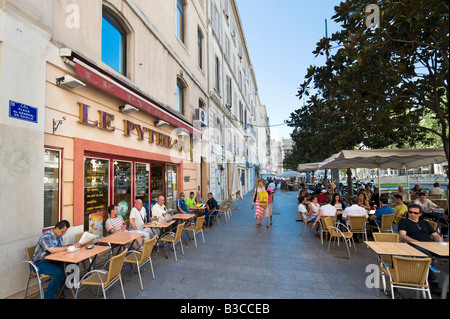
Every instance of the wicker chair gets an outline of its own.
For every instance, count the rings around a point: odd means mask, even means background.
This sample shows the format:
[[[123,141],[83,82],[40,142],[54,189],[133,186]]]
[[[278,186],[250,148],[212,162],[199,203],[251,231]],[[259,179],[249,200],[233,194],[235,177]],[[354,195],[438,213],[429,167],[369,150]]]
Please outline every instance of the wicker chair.
[[[346,245],[349,257],[351,260],[351,253],[350,255],[349,244],[350,246],[352,241],[356,253],[356,247],[353,238],[353,233],[351,232],[343,232],[333,225],[330,217],[326,217],[323,221],[330,234],[330,239],[327,252],[328,250],[329,252],[330,245],[332,240],[336,240],[336,238],[340,239],[341,238],[343,239]]]
[[[226,206],[224,207],[226,208],[219,207],[219,214],[222,213],[225,217],[225,222],[226,220],[227,224],[231,217],[231,207],[232,201],[228,201]]]
[[[306,230],[309,224],[311,226],[310,229],[311,231],[312,227],[313,221],[311,220],[307,222],[305,218],[305,215],[301,212],[299,210],[299,213],[301,217],[302,222],[304,226],[304,231],[302,237],[305,238]]]
[[[323,219],[327,217],[330,217],[332,221],[333,226],[337,227],[336,226],[337,222],[337,216],[321,216],[320,223],[320,231],[321,243],[323,246],[323,235],[324,233],[328,233],[328,229],[324,226],[324,222]]]
[[[194,233],[193,234],[195,245],[196,249],[197,247],[196,234],[199,233],[201,233],[203,239],[203,243],[205,244],[205,240],[203,230],[203,223],[205,219],[205,216],[200,216],[202,217],[197,217],[196,222],[185,228],[186,231]]]
[[[378,259],[380,263],[380,273],[383,285],[383,290],[386,295],[386,285],[385,278],[388,274],[388,269],[387,271],[386,265],[389,267],[393,268],[393,266],[392,255],[378,255]],[[399,241],[399,234],[395,233],[373,233],[374,241],[377,242],[394,242],[398,243]]]
[[[431,258],[414,258],[397,256],[393,256],[393,269],[386,264],[385,263],[386,270],[389,276],[389,281],[391,288],[392,299],[395,299],[394,288],[401,288],[422,291],[424,300],[428,294],[428,299],[431,299],[431,294],[427,280],[430,264],[431,266]]]
[[[145,242],[144,242],[142,251],[141,252],[133,250],[134,251],[129,251],[128,255],[125,258],[124,262],[129,264],[131,268],[133,274],[133,264],[136,265],[140,280],[141,290],[143,290],[142,278],[141,275],[140,268],[149,262],[151,268],[152,274],[152,278],[155,279],[154,271],[151,256],[156,240],[156,235],[153,238]]]
[[[364,216],[348,216],[349,224],[349,231],[353,233],[357,233],[364,234],[365,236],[365,240],[368,241],[368,239],[366,227],[366,217]]]
[[[119,281],[122,289],[123,298],[126,299],[122,281],[121,274],[122,269],[124,262],[128,249],[125,249],[122,253],[113,257],[109,261],[109,269],[108,271],[97,269],[91,271],[84,275],[78,284],[76,292],[75,299],[77,299],[78,293],[82,285],[88,285],[92,287],[98,287],[98,289],[102,288],[103,296],[106,300],[106,294],[105,292],[117,282]],[[97,295],[98,298],[98,292]]]
[[[177,227],[176,233],[170,232],[166,233],[160,240],[160,242],[163,242],[172,243],[173,248],[175,257],[176,262],[177,260],[176,248],[175,245],[180,242],[182,253],[184,256],[184,252],[182,242],[182,238],[181,238],[185,224],[184,222],[180,224]]]
[[[38,268],[32,261],[33,256],[35,251],[36,245],[28,247],[25,248],[25,252],[27,257],[27,261],[25,261],[29,266],[29,271],[27,283],[25,291],[25,294],[24,299],[26,299],[27,298],[29,285],[31,279],[36,278],[37,278],[39,287],[40,297],[42,299],[44,299],[44,296],[43,285],[45,282],[50,281],[52,277],[50,275],[40,274]]]

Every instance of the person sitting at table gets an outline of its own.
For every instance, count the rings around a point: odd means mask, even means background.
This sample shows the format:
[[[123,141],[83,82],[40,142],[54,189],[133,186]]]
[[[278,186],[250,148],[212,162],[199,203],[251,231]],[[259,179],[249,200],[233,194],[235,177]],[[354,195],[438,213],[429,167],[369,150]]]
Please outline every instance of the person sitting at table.
[[[122,217],[118,214],[119,212],[118,208],[116,205],[112,205],[108,207],[108,213],[109,217],[106,222],[105,224],[105,228],[106,230],[109,234],[113,234],[119,232],[123,232],[126,230],[127,226]]]
[[[197,191],[197,194],[195,198],[197,205],[199,204],[203,204],[204,202],[201,196],[201,191]]]
[[[337,211],[337,221],[343,222],[342,221],[342,214],[346,207],[345,204],[342,199],[340,194],[339,193],[335,193],[332,198],[331,203],[336,209]]]
[[[189,197],[187,197],[185,201],[187,206],[189,209],[189,210],[196,206],[195,195],[196,194],[192,191],[191,190]]]
[[[321,204],[323,203],[324,199],[324,198],[329,197],[329,195],[326,189],[323,189],[319,195],[317,197],[318,203]]]
[[[179,212],[185,214],[189,212],[189,208],[186,203],[185,199],[185,195],[182,191],[182,193],[180,193],[180,197],[177,202],[177,208]]]
[[[375,187],[372,196],[370,198],[370,204],[372,207],[375,206],[380,207],[380,201],[379,203],[380,197],[380,192],[379,188]]]
[[[331,216],[336,216],[336,212],[337,212],[336,208],[332,205],[331,204],[331,198],[329,197],[325,197],[323,203],[323,204],[320,208],[319,213],[317,217],[315,222],[313,223],[313,227],[315,227],[317,222],[321,219],[322,216],[326,217]],[[328,240],[328,233],[326,233],[326,240]]]
[[[360,191],[358,195],[358,205],[361,207],[365,208],[366,210],[370,210],[370,207],[369,200],[364,191]]]
[[[440,196],[442,197],[444,193],[444,190],[440,188],[440,183],[437,182],[433,184],[433,188],[429,191],[429,195]]]
[[[157,203],[153,205],[151,213],[152,214],[152,218],[155,218],[159,220],[165,218],[165,217],[167,213],[167,209],[164,203],[166,199],[162,195],[157,198]],[[155,235],[159,237],[160,233],[160,229],[151,228]]]
[[[421,206],[422,212],[425,212],[432,209],[437,207],[437,205],[432,202],[432,201],[428,199],[426,194],[424,193],[420,193],[418,198],[415,200],[414,204]]]
[[[351,216],[364,216],[368,218],[367,210],[364,208],[358,205],[359,200],[358,197],[352,197],[351,200],[352,205],[349,207],[345,208],[345,209],[342,215],[342,219],[348,222],[348,217]]]
[[[205,219],[206,226],[207,225],[212,226],[212,222],[210,220],[210,215],[215,211],[219,210],[219,207],[217,201],[213,198],[213,194],[212,193],[208,193],[208,200],[206,204]]]
[[[427,255],[432,261],[432,266],[434,263],[432,254],[427,250],[414,244],[416,242],[430,242],[434,240],[436,242],[443,242],[442,238],[432,227],[427,221],[421,219],[422,211],[421,206],[416,204],[412,204],[408,206],[408,217],[401,220],[398,227],[400,239]],[[430,290],[437,292],[439,289],[438,279],[435,273],[430,270],[428,275],[428,279],[430,287]]]
[[[397,194],[402,196],[403,201],[404,200],[408,194],[408,192],[404,191],[404,187],[403,185],[399,185],[398,188]]]
[[[135,232],[142,234],[144,238],[144,241],[148,241],[150,238],[151,229],[147,228],[144,228],[144,226],[147,222],[147,216],[145,207],[143,207],[143,203],[141,198],[137,197],[135,200],[135,204],[130,213],[130,217],[129,222],[130,228]],[[138,245],[138,249],[142,249],[142,240],[143,239],[139,238],[135,240]]]
[[[70,227],[70,223],[66,220],[62,220],[56,224],[53,229],[49,230],[42,234],[37,243],[34,254],[31,260],[39,270],[40,273],[51,276],[52,278],[44,294],[44,299],[53,299],[61,293],[61,298],[63,298],[64,293],[60,291],[64,288],[66,277],[63,262],[59,262],[47,260],[44,258],[48,255],[60,252],[67,251],[67,247],[62,247],[62,238]],[[78,248],[82,245],[77,243],[72,245]]]
[[[395,205],[394,210],[394,224],[398,224],[402,218],[406,218],[407,216],[407,208],[403,201],[403,196],[400,194],[395,194],[393,197]]]
[[[420,195],[418,194],[422,193],[421,185],[419,184],[415,184],[414,188],[410,191],[411,196],[412,195],[417,195],[415,194]]]
[[[369,225],[374,226],[374,227],[381,226],[382,220],[382,216],[385,215],[390,215],[394,214],[394,212],[393,208],[388,205],[388,197],[383,195],[380,199],[380,203],[381,207],[376,210],[376,212],[369,217]]]

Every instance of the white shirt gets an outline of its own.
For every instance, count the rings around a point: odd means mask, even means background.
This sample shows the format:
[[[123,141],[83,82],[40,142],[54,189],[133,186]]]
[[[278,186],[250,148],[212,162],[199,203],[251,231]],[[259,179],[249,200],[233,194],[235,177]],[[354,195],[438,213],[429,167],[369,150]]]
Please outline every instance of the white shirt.
[[[429,195],[442,195],[444,194],[444,190],[438,187],[435,187],[431,189],[429,193]]]
[[[368,215],[366,209],[356,204],[351,205],[353,206],[348,207],[344,210],[343,215],[342,217],[347,219],[347,216],[364,216],[368,219]]]
[[[330,204],[328,204],[321,207],[322,212],[322,216],[335,216],[337,211],[337,209],[333,206]]]
[[[137,208],[133,207],[130,213],[130,219],[133,219],[134,217],[134,222],[137,229],[138,230],[142,230],[144,225],[144,220],[146,217],[146,211],[145,207],[141,207],[143,208],[139,211],[138,212]]]
[[[424,203],[421,202],[419,198],[418,197],[414,203],[420,206],[421,206],[422,211],[424,212],[428,211],[428,207],[432,207],[436,206],[432,201],[427,198]]]
[[[304,206],[306,205],[300,204],[299,203],[298,210],[299,212],[306,213],[307,211],[306,207]]]
[[[152,217],[157,218],[161,218],[163,217],[163,213],[167,211],[167,209],[164,204],[161,207],[157,202],[152,208],[151,213],[152,211]]]

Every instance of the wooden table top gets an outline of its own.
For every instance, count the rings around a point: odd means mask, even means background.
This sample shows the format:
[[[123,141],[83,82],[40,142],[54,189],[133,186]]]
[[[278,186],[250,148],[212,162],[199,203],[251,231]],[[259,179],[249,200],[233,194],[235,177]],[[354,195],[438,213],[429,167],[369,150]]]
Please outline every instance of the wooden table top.
[[[364,243],[370,247],[374,252],[380,255],[396,255],[403,256],[424,257],[428,257],[427,255],[421,252],[415,248],[406,243],[382,242],[364,241]]]
[[[170,226],[175,223],[175,220],[174,220],[167,222],[168,221],[164,221],[159,224],[153,223],[153,222],[149,224],[145,224],[144,227],[147,228],[166,228]]]
[[[144,235],[136,232],[119,232],[102,238],[97,240],[97,243],[106,243],[118,245],[124,245]]]
[[[186,220],[192,218],[196,216],[196,214],[186,214],[178,213],[180,214],[176,214],[170,217],[173,219],[182,219]]]
[[[50,260],[76,264],[81,262],[87,259],[109,250],[109,247],[105,246],[94,245],[92,249],[86,249],[87,245],[86,245],[81,247],[81,248],[74,252],[68,252],[66,251],[60,252],[46,256],[45,259]]]
[[[437,255],[444,257],[449,257],[449,243],[445,241],[445,245],[443,245],[437,242],[414,242],[413,244],[421,247]]]

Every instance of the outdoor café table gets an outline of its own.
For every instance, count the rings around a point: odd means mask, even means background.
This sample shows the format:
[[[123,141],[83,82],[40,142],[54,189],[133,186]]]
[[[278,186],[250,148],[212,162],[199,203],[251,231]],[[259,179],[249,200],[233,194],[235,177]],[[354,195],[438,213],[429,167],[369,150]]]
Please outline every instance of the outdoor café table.
[[[97,243],[102,243],[112,245],[116,245],[120,246],[121,249],[122,248],[127,244],[131,242],[131,246],[132,246],[135,240],[140,237],[143,236],[141,233],[130,231],[126,231],[124,232],[118,232],[105,237],[101,238],[97,240]],[[121,250],[119,248],[118,252]]]
[[[427,250],[438,257],[438,258],[447,259],[448,261],[449,253],[449,246],[448,242],[445,242],[445,244],[441,244],[438,242],[414,242],[414,245],[419,246]],[[448,288],[449,282],[449,276],[448,271],[445,277],[444,282],[442,287],[443,289],[442,290],[441,299],[446,299],[446,293]]]
[[[92,266],[94,265],[97,255],[107,251],[111,248],[105,246],[93,245],[93,248],[89,249],[85,248],[90,245],[85,245],[73,252],[64,251],[48,255],[44,258],[47,260],[62,262],[65,264],[64,269],[66,268],[66,264],[73,264],[77,265],[82,262],[91,258],[94,258],[90,262],[90,264],[86,272],[89,272]],[[72,294],[75,299],[75,294],[72,287],[71,289]]]
[[[171,226],[176,222],[175,220],[167,221],[163,220],[165,221],[159,222],[153,222],[144,225],[144,228],[151,228],[153,232],[153,229],[158,228],[161,230],[160,232],[160,236],[158,239],[157,237],[157,242],[155,246],[156,247],[158,248],[159,246],[159,240],[163,233],[167,228]],[[162,250],[165,257],[168,259],[167,255],[165,254],[164,250]]]
[[[406,243],[384,242],[364,241],[364,243],[372,249],[377,255],[377,263],[378,261],[378,255],[395,255],[399,256],[420,257],[428,257],[427,255],[418,250]],[[379,296],[379,289],[376,289],[376,295]]]
[[[447,199],[433,199],[432,202],[439,206],[441,208],[446,209],[444,208],[448,205],[447,203]]]

